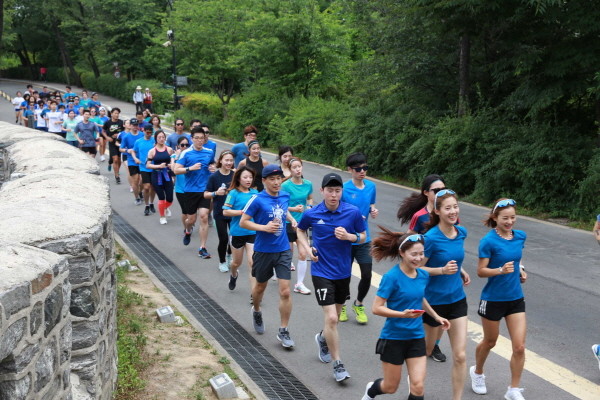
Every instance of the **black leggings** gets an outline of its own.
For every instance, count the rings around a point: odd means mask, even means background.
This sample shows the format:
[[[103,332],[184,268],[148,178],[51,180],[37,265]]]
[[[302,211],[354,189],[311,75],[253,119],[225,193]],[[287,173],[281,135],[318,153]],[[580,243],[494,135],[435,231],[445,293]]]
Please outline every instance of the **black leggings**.
[[[215,218],[214,219],[219,241],[218,246],[218,253],[220,262],[222,263],[226,262],[226,254],[231,254],[231,249],[229,246],[229,237],[228,232],[230,224],[231,219]]]
[[[371,285],[372,269],[372,263],[366,263],[364,264],[359,264],[361,272],[361,278],[358,285],[358,289],[357,300],[362,303],[367,294],[369,290]]]
[[[160,201],[161,200],[165,200],[170,203],[174,202],[173,201],[173,179],[166,181],[163,177],[162,185],[158,185],[157,174],[153,173],[151,175],[151,183]]]

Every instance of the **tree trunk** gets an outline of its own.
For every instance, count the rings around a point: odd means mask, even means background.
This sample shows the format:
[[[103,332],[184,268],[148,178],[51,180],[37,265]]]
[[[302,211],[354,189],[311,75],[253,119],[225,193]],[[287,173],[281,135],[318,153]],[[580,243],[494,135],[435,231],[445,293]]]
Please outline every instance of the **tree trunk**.
[[[458,116],[463,116],[468,112],[469,106],[469,100],[470,82],[469,78],[470,72],[470,39],[469,35],[465,34],[460,38],[459,76],[459,91],[458,112]]]
[[[95,78],[99,78],[100,76],[100,72],[97,63],[93,54],[94,53],[89,53],[88,57],[88,61],[89,61],[94,74]]]
[[[23,53],[22,61],[24,61],[24,66],[28,67],[30,72],[30,79],[34,81],[36,74],[35,68],[32,64],[31,60],[30,60],[26,45],[23,39],[22,35],[18,34],[17,36]]]
[[[63,36],[58,27],[58,24],[55,16],[52,20],[52,29],[55,35],[56,41],[60,51],[63,61],[64,66],[68,70],[67,77],[68,84],[71,84],[70,80],[73,79],[72,83],[77,86],[82,87],[82,85],[80,77],[75,70],[74,65],[69,52],[66,46]]]

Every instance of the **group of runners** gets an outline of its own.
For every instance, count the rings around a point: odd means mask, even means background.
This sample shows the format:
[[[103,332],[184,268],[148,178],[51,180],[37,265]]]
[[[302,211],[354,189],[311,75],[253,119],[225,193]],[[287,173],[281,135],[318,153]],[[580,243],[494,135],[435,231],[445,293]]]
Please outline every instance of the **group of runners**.
[[[384,274],[371,307],[372,314],[387,318],[375,347],[381,359],[383,376],[367,384],[363,400],[372,399],[381,394],[397,392],[405,362],[409,379],[409,400],[424,399],[427,356],[440,363],[447,360],[439,345],[443,332],[448,332],[452,361],[452,399],[460,400],[467,375],[474,393],[486,394],[485,362],[499,335],[500,321],[505,319],[512,343],[511,378],[504,399],[523,400],[520,383],[525,357],[526,320],[524,295],[521,286],[528,278],[521,260],[527,234],[514,228],[517,218],[517,205],[515,199],[499,198],[482,222],[491,229],[480,241],[477,275],[488,280],[482,292],[478,310],[483,325],[483,338],[477,346],[472,367],[467,368],[467,303],[464,288],[472,280],[462,266],[465,255],[464,242],[468,232],[460,223],[458,197],[438,174],[425,177],[420,191],[403,200],[397,214],[401,223],[410,223],[407,232],[397,232],[384,228],[372,240],[368,225],[369,218],[377,218],[375,182],[367,179],[368,163],[364,153],[351,153],[346,160],[346,167],[352,178],[344,182],[338,173],[327,173],[322,179],[319,191],[324,200],[316,205],[313,196],[313,184],[303,176],[303,160],[288,146],[279,147],[278,163],[271,164],[262,158],[257,127],[246,126],[243,141],[217,154],[216,143],[210,140],[210,128],[198,120],[191,121],[188,134],[183,119],[175,119],[174,132],[169,135],[161,128],[160,116],[151,116],[147,122],[142,113],[122,122],[119,108],[113,108],[102,124],[93,122],[95,103],[79,112],[82,120],[74,124],[63,120],[61,133],[56,131],[53,113],[65,97],[68,105],[75,94],[53,95],[39,102],[32,92],[28,99],[15,103],[16,120],[32,117],[26,110],[48,107],[50,111],[35,114],[35,121],[45,120],[48,131],[60,134],[69,141],[71,132],[84,152],[96,157],[99,136],[107,143],[116,183],[120,183],[120,166],[126,162],[130,188],[136,205],[145,204],[144,216],[155,214],[154,200],[158,197],[159,224],[166,224],[176,195],[181,211],[183,245],[188,246],[198,219],[200,244],[198,255],[205,259],[212,258],[206,246],[211,212],[218,238],[218,270],[228,274],[227,286],[235,291],[245,253],[249,275],[252,326],[257,334],[267,331],[261,305],[269,280],[277,281],[279,298],[279,324],[276,337],[285,349],[296,346],[288,327],[292,312],[291,291],[308,296],[313,292],[323,313],[323,328],[315,336],[319,361],[332,364],[334,380],[341,382],[351,377],[341,358],[338,323],[348,321],[347,302],[359,324],[368,324],[364,300],[371,286],[373,260],[398,259],[398,263]],[[352,262],[357,262],[360,272],[356,298],[351,300]],[[311,264],[312,292],[305,283],[309,260]],[[293,261],[294,243],[298,252],[296,265]],[[66,116],[70,119],[74,108],[70,105]],[[296,274],[295,283],[291,284],[293,270]]]

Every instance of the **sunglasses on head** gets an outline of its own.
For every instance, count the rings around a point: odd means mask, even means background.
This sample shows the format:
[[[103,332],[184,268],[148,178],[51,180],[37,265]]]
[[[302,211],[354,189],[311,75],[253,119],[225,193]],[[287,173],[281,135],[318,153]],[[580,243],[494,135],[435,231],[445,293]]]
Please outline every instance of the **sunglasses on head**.
[[[438,197],[444,196],[444,195],[448,194],[452,195],[456,195],[456,194],[453,190],[447,189],[444,188],[436,193],[434,201],[434,209],[438,208],[436,206]]]
[[[437,194],[439,191],[447,189],[444,187],[442,188],[437,188],[431,189],[429,190],[435,193],[433,194]]]
[[[356,172],[368,171],[368,166],[364,165],[366,166],[358,167],[352,167],[350,168]]]
[[[414,234],[409,236],[403,240],[399,247],[400,248],[408,241],[412,242],[416,242],[423,241],[424,239],[423,235],[419,234]]]
[[[493,214],[497,208],[501,208],[509,206],[514,206],[516,205],[516,201],[512,199],[505,199],[497,202],[492,211]]]

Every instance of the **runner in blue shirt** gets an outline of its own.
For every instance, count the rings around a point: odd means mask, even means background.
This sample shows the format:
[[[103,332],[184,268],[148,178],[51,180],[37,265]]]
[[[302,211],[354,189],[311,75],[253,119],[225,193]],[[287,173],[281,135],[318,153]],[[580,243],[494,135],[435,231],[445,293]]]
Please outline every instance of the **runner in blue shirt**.
[[[265,188],[262,192],[252,197],[244,209],[240,222],[240,227],[257,232],[254,247],[252,274],[257,280],[252,293],[253,301],[252,314],[255,331],[259,334],[264,333],[264,325],[260,305],[269,280],[273,276],[274,270],[278,279],[280,300],[279,305],[280,318],[281,322],[277,337],[284,348],[290,348],[294,346],[294,342],[290,337],[288,325],[292,309],[292,303],[290,295],[291,263],[291,254],[285,226],[285,219],[289,220],[295,228],[296,223],[288,210],[289,194],[280,190],[283,178],[283,172],[279,166],[271,164],[266,166],[262,172],[262,181]]]
[[[155,191],[152,185],[152,181],[151,177],[152,171],[146,164],[149,152],[154,148],[156,142],[153,136],[153,130],[151,126],[144,128],[144,137],[141,139],[136,141],[133,148],[132,156],[134,161],[138,164],[140,172],[142,185],[142,190],[145,206],[144,215],[148,216],[157,212],[154,206]]]
[[[525,360],[526,321],[524,293],[520,285],[528,279],[521,262],[526,236],[524,231],[513,229],[517,219],[516,210],[516,203],[513,199],[502,198],[497,201],[484,223],[492,229],[480,240],[479,249],[478,276],[489,279],[482,292],[478,312],[481,317],[484,335],[482,340],[476,348],[476,364],[469,371],[472,382],[471,387],[476,394],[487,394],[487,389],[483,372],[485,361],[498,338],[501,318],[505,319],[512,343],[512,356],[510,361],[511,381],[504,398],[510,400],[524,400],[519,386]]]
[[[420,268],[424,255],[424,237],[419,234],[405,234],[380,227],[383,231],[373,242],[373,257],[377,260],[400,258],[401,263],[394,266],[383,276],[372,307],[373,313],[387,318],[376,346],[376,354],[380,354],[383,372],[383,377],[367,384],[363,400],[373,400],[377,395],[395,393],[400,383],[402,372],[402,365],[406,362],[409,379],[409,400],[424,399],[424,384],[426,373],[425,333],[423,328],[422,317],[424,310],[447,330],[450,326],[450,322],[436,313],[424,297],[426,287],[429,281],[429,273]]]
[[[293,156],[287,163],[289,169],[292,176],[282,184],[282,189],[290,194],[290,200],[288,209],[291,213],[292,217],[299,223],[302,218],[303,214],[307,209],[312,207],[313,200],[312,193],[313,192],[312,183],[308,180],[303,178],[303,164],[301,159]],[[296,231],[288,221],[286,228],[291,251],[293,256],[293,243],[296,242],[298,246],[297,280],[294,286],[294,292],[307,295],[312,293],[304,284],[304,280],[307,268],[307,254],[297,241],[297,235]],[[284,170],[282,162],[282,170]],[[292,263],[292,270],[294,269]]]
[[[464,257],[464,241],[468,234],[464,227],[455,225],[459,217],[459,208],[456,193],[448,188],[438,192],[435,197],[433,211],[430,217],[429,229],[425,235],[425,269],[431,276],[425,292],[425,296],[428,302],[439,315],[451,321],[452,325],[448,332],[453,355],[452,375],[453,379],[453,399],[458,400],[462,398],[464,383],[466,376],[466,362],[465,358],[467,331],[467,303],[463,285],[470,284],[470,276],[461,268]],[[426,334],[426,353],[430,356],[439,335],[440,324],[427,314],[423,317]]]
[[[184,203],[185,183],[185,174],[181,174],[176,177],[175,184],[175,194],[182,211],[181,218],[185,234],[187,215],[184,211],[185,211]],[[182,157],[183,153],[190,147],[191,143],[186,136],[182,136],[178,138],[178,142],[177,149],[173,156],[175,164]]]
[[[361,273],[361,278],[358,285],[357,297],[352,306],[356,320],[360,324],[366,324],[368,320],[363,302],[371,286],[372,268],[372,258],[370,253],[371,243],[368,225],[368,217],[376,218],[378,214],[378,210],[375,206],[376,200],[376,188],[373,182],[365,179],[366,177],[368,168],[366,156],[361,152],[350,154],[346,160],[347,171],[351,173],[352,179],[344,183],[343,194],[342,201],[355,205],[360,211],[365,221],[367,229],[367,236],[365,242],[360,244],[356,244],[352,246],[352,257],[359,265]],[[345,304],[340,314],[340,322],[344,322],[348,320]]]
[[[244,127],[244,142],[238,143],[233,146],[231,150],[233,153],[235,158],[234,161],[236,169],[241,161],[245,159],[246,155],[249,153],[248,144],[252,141],[258,140],[257,139],[258,132],[257,128],[252,125]]]
[[[209,166],[213,156],[212,151],[203,147],[205,140],[205,133],[202,128],[198,127],[192,130],[193,147],[184,152],[175,165],[174,171],[176,175],[186,174],[186,179],[183,196],[185,212],[188,216],[184,233],[183,244],[187,246],[190,242],[191,238],[191,233],[196,221],[199,208],[200,210],[200,222],[199,226],[200,246],[198,252],[199,258],[208,259],[211,257],[206,248],[206,243],[208,235],[208,214],[210,206],[210,200],[204,197],[204,193],[210,172]]]
[[[299,244],[312,260],[311,271],[313,284],[318,304],[322,307],[325,319],[324,329],[315,335],[315,340],[318,346],[318,354],[321,362],[326,363],[333,361],[333,375],[338,383],[351,377],[341,361],[338,328],[338,318],[344,303],[350,294],[350,280],[352,265],[352,243],[363,243],[366,238],[366,224],[358,208],[348,203],[342,202],[343,181],[339,174],[329,173],[323,177],[320,191],[324,199],[321,203],[305,212],[298,226],[297,232]],[[313,247],[310,247],[306,231],[312,227]]]
[[[184,132],[185,123],[183,119],[177,118],[174,125],[174,132],[170,134],[167,138],[166,144],[174,150],[177,150],[177,145],[179,138],[183,136],[189,139],[189,143],[193,143],[192,136]]]
[[[125,134],[121,139],[120,150],[125,155],[128,168],[128,178],[135,200],[135,205],[142,205],[143,195],[141,191],[141,186],[139,165],[131,155],[133,151],[135,143],[145,136],[139,132],[139,121],[135,118],[129,119],[130,132]]]

